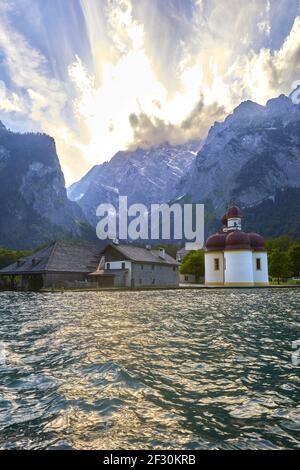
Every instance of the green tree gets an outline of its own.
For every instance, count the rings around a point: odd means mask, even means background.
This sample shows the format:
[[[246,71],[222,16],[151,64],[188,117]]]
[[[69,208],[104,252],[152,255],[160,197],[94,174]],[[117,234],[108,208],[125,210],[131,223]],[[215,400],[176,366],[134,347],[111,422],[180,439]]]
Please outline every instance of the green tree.
[[[0,269],[1,269],[15,262],[19,259],[26,256],[30,255],[31,251],[18,251],[10,250],[0,247]]]
[[[296,277],[300,277],[300,243],[296,243],[292,245],[291,245],[289,249],[288,254],[290,259],[292,274]]]
[[[282,252],[286,252],[289,248],[292,245],[293,241],[291,237],[286,235],[283,235],[279,237],[272,240],[266,240],[266,248],[269,250],[277,250]]]
[[[183,258],[182,263],[180,267],[180,273],[183,274],[190,274],[195,275],[196,281],[198,281],[200,277],[204,277],[204,253],[203,249],[198,251],[191,251]]]
[[[278,250],[275,250],[269,253],[269,273],[271,277],[277,279],[279,285],[281,280],[289,278],[292,274],[290,257],[287,252],[282,252]]]

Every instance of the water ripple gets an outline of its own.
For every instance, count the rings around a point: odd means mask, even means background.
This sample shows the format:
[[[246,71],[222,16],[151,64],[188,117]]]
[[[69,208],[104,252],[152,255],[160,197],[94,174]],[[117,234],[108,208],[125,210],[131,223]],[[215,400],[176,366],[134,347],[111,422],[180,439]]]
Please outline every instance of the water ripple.
[[[4,344],[6,361],[0,364],[0,446],[4,449],[131,449],[135,448],[196,449],[247,449],[300,448],[300,368],[291,363],[291,342],[300,338],[300,292],[295,290],[232,290],[222,291],[174,291],[74,293],[55,294],[0,293],[0,341]]]

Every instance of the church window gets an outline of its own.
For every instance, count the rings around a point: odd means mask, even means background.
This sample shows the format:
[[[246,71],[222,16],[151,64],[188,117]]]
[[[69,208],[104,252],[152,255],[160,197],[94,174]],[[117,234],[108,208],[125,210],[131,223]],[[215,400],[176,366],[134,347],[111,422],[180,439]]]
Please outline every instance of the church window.
[[[256,258],[256,269],[257,271],[261,271],[262,267],[261,269],[261,260],[260,258]]]
[[[216,258],[214,260],[214,269],[215,271],[219,271],[220,269],[220,265],[219,260],[220,259]]]

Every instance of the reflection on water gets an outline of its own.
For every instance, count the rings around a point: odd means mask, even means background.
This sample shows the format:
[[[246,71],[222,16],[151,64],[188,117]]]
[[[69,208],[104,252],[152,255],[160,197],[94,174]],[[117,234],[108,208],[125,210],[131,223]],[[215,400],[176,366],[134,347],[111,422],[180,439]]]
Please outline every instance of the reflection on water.
[[[61,448],[92,449],[177,448],[193,449],[200,448],[300,448],[300,366],[294,366],[291,361],[292,341],[300,339],[300,291],[292,290],[254,290],[117,292],[46,294],[20,293],[0,293],[0,339],[5,349],[5,361],[0,362],[0,444],[2,448],[50,449]]]

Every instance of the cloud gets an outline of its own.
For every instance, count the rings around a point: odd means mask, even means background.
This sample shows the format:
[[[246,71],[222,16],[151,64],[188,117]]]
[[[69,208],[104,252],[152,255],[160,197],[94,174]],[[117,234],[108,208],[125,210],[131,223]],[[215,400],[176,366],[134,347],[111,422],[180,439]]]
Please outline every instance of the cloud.
[[[101,159],[109,159],[120,149],[151,146],[159,144],[163,141],[178,143],[192,139],[205,137],[212,119],[222,118],[224,114],[224,104],[219,105],[214,98],[209,95],[208,99],[201,94],[202,68],[184,64],[183,60],[179,61],[173,75],[169,80],[170,88],[164,83],[155,66],[155,60],[148,55],[145,25],[135,18],[133,5],[130,0],[113,0],[103,10],[106,16],[107,46],[111,53],[106,52],[105,57],[95,71],[95,76],[90,75],[82,60],[78,57],[69,70],[70,78],[77,88],[78,93],[74,107],[75,113],[86,133],[90,133],[90,140],[86,150],[86,157],[91,162]],[[94,32],[101,20],[99,19],[100,11],[94,8],[89,0],[80,0],[86,18],[87,30]],[[173,93],[169,93],[174,79],[178,85]],[[219,92],[218,83],[214,83]]]
[[[192,110],[182,122],[178,125],[167,122],[155,116],[151,117],[142,112],[139,114],[132,113],[129,117],[129,121],[134,131],[134,140],[132,144],[129,148],[133,149],[137,147],[146,148],[158,145],[167,142],[173,145],[180,144],[192,140],[199,140],[205,138],[212,123],[220,119],[224,119],[226,115],[225,108],[215,103],[205,107],[202,96]]]
[[[64,84],[51,76],[49,69],[49,63],[39,50],[31,46],[27,39],[14,28],[7,14],[11,11],[12,3],[1,4],[0,15],[0,51],[3,56],[3,64],[10,80],[13,91],[9,91],[3,81],[0,82],[0,110],[6,112],[21,113],[28,122],[28,130],[41,130],[55,137],[56,142],[61,161],[68,177],[73,174],[70,170],[72,166],[76,168],[76,159],[81,161],[81,167],[89,168],[84,162],[82,147],[71,127],[64,117],[64,112],[68,99],[68,95]]]
[[[290,32],[279,50],[259,46],[271,33],[271,4],[267,1],[263,9],[260,1],[254,1],[240,8],[240,1],[228,0],[228,2],[213,2],[207,3],[201,0],[195,3],[191,27],[194,37],[183,44],[181,61],[179,61],[176,76],[177,80],[181,85],[181,93],[177,92],[173,100],[159,105],[166,111],[169,107],[172,113],[165,113],[164,117],[143,112],[130,114],[130,122],[134,132],[134,145],[145,146],[166,141],[173,143],[180,143],[189,139],[204,138],[213,122],[222,119],[244,100],[251,99],[263,104],[269,99],[282,93],[290,94],[293,82],[299,77],[300,17],[296,18]],[[176,122],[175,102],[181,111],[180,120]],[[243,41],[236,41],[237,37],[241,37]],[[184,117],[182,111],[186,113]]]
[[[12,93],[8,91],[6,86],[4,82],[0,80],[0,110],[9,113],[14,112],[18,112],[16,113],[22,112],[23,108],[22,102],[21,101],[19,97],[16,93]]]
[[[233,67],[237,78],[241,85],[242,96],[249,96],[253,100],[258,102],[264,104],[266,100],[282,93],[289,95],[294,88],[294,84],[300,76],[300,17],[297,17],[289,34],[280,49],[273,51],[263,47],[258,54],[250,53],[245,57],[237,59]]]
[[[17,0],[0,0],[0,73],[5,70],[0,82],[0,103],[1,119],[23,123],[30,130],[43,130],[55,138],[61,163],[68,183],[81,176],[90,166],[110,159],[117,151],[140,146],[154,146],[162,142],[179,143],[192,139],[204,138],[212,124],[217,120],[221,120],[243,100],[250,99],[263,104],[270,98],[283,93],[289,94],[295,82],[300,79],[300,7],[294,0],[282,0],[275,2],[255,0],[241,4],[240,0],[163,0],[80,0],[68,8],[64,0]],[[56,27],[58,11],[60,26]],[[26,15],[26,21],[21,21],[22,15]]]

